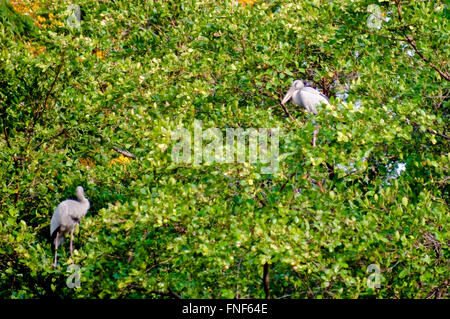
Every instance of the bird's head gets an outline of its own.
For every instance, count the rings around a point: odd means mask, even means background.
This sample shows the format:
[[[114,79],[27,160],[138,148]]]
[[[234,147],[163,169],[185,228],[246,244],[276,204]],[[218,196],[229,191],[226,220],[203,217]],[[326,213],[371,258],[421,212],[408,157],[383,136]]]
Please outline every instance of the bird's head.
[[[85,200],[86,199],[83,187],[82,186],[78,186],[76,189],[76,195],[79,201]]]
[[[303,81],[299,80],[295,80],[292,84],[289,90],[284,97],[282,101],[282,104],[284,104],[289,101],[292,97],[295,91],[300,90],[304,87],[304,85]]]
[[[293,87],[297,90],[299,90],[303,88],[304,86],[304,84],[302,80],[295,80],[292,85],[292,87]]]

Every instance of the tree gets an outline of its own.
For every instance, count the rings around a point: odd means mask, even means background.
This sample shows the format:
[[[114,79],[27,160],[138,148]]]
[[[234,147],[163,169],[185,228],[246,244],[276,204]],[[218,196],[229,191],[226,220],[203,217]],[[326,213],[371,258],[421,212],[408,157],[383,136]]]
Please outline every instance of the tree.
[[[448,6],[441,1],[271,1],[240,2],[118,1],[107,3],[85,0],[78,2],[85,13],[79,29],[66,26],[67,11],[60,2],[39,7],[35,13],[40,25],[37,34],[13,33],[14,26],[4,23],[0,25],[0,109],[2,114],[0,148],[1,197],[0,208],[0,297],[25,298],[53,295],[77,298],[119,297],[246,298],[364,298],[368,297],[397,298],[448,297],[449,258],[448,203],[449,136],[448,131]],[[262,163],[210,164],[176,163],[171,159],[172,133],[182,126],[192,133],[194,120],[201,120],[204,128],[282,128],[279,140],[279,170],[271,174],[261,174]],[[92,205],[80,228],[73,259],[52,271],[51,243],[47,235],[51,214],[59,200],[71,197],[76,186],[82,184]],[[333,107],[325,108],[314,118],[292,104],[288,105],[289,118],[279,102],[294,79],[302,79],[328,96]],[[65,285],[71,262],[80,266],[81,288],[71,289]],[[372,263],[380,269],[380,288],[368,288],[367,282]],[[316,148],[310,145],[314,119],[321,126]],[[119,147],[134,153],[135,159],[119,157],[112,147]]]

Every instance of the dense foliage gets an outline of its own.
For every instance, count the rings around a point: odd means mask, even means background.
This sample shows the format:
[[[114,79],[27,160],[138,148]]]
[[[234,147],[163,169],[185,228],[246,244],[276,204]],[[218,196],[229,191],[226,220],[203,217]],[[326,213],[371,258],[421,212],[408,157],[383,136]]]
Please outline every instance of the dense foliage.
[[[450,244],[448,204],[449,200],[449,8],[444,1],[307,0],[303,1],[104,1],[80,0],[81,27],[67,25],[69,1],[41,1],[29,6],[25,1],[0,2],[0,298],[31,298],[51,296],[78,298],[114,298],[171,297],[194,298],[403,298],[448,297]],[[201,165],[173,163],[171,133],[182,126],[192,131],[194,120],[201,120],[204,128],[281,128],[279,144],[280,167],[274,174],[261,174],[261,164],[242,163]],[[75,254],[71,260],[67,243],[61,250],[58,268],[51,268],[53,254],[49,231],[50,218],[57,203],[73,196],[77,185],[83,185],[92,206],[75,234]],[[303,79],[329,96],[333,107],[323,107],[315,119],[293,104],[280,105],[280,100],[294,79]],[[368,265],[379,265],[381,272],[380,288],[367,288]],[[66,284],[72,262],[80,266],[81,288],[70,289]],[[315,121],[320,124],[317,147],[310,145]],[[124,148],[137,156],[135,160],[118,154],[112,147]],[[371,16],[375,7],[383,21]]]

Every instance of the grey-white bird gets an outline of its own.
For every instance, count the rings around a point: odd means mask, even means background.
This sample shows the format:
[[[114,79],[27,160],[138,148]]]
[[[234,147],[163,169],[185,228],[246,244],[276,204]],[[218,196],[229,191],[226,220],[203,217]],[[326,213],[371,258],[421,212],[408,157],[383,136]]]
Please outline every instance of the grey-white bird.
[[[70,233],[70,246],[71,258],[73,253],[73,233],[75,228],[79,223],[82,217],[84,217],[90,207],[90,204],[88,200],[85,196],[83,187],[79,186],[76,189],[76,194],[78,201],[74,200],[66,200],[60,203],[56,208],[51,219],[50,232],[52,239],[54,236],[55,256],[53,267],[56,267],[57,263],[57,250],[59,246],[63,244],[64,240],[66,234]]]
[[[328,98],[326,96],[315,89],[310,87],[305,87],[303,81],[299,80],[295,80],[281,102],[283,105],[287,102],[292,98],[293,102],[298,105],[302,106],[306,111],[315,115],[318,113],[317,106],[320,106],[322,104],[326,104],[330,105]],[[318,131],[317,127],[314,132],[312,144],[315,148],[316,145],[316,138]]]
[[[298,105],[302,106],[306,111],[314,114],[318,114],[317,107],[322,103],[330,105],[328,98],[326,96],[315,89],[310,87],[305,87],[303,81],[299,80],[295,80],[287,93],[284,97],[282,101],[283,106],[287,102],[292,98],[293,102]]]

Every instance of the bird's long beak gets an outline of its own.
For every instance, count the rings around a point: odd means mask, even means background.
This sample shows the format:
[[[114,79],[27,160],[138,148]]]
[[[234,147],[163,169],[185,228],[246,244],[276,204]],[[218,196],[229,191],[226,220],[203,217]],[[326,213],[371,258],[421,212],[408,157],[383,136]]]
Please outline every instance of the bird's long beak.
[[[281,103],[284,105],[284,104],[290,100],[295,90],[295,89],[292,85],[289,90],[284,97]]]

